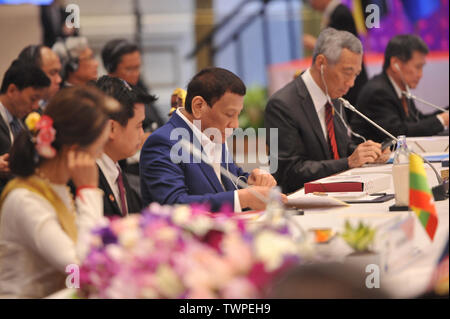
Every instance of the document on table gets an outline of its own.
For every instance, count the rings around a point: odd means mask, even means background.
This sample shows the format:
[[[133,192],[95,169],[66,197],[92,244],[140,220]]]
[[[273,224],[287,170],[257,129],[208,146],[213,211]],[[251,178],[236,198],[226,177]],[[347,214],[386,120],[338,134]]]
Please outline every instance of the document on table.
[[[312,193],[304,195],[302,194],[293,194],[288,197],[288,201],[286,205],[292,207],[303,209],[309,209],[335,207],[344,207],[349,205],[343,201],[340,200],[326,194],[321,194],[319,195]]]

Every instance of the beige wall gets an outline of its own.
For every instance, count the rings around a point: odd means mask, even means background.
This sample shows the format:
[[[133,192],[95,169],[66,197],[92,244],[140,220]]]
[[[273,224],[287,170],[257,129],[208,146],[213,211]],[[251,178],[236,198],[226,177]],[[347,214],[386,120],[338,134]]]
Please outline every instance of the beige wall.
[[[39,7],[31,5],[0,5],[0,37],[1,41],[0,50],[0,76],[3,80],[3,75],[12,61],[24,47],[30,44],[36,44],[41,42],[41,30],[39,18]]]

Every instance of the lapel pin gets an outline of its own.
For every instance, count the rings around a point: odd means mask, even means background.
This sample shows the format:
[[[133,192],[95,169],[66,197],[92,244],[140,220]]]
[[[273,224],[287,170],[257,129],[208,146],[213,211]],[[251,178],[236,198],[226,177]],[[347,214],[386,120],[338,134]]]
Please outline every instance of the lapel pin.
[[[115,200],[114,196],[111,194],[109,194],[109,200],[112,202],[116,201]]]

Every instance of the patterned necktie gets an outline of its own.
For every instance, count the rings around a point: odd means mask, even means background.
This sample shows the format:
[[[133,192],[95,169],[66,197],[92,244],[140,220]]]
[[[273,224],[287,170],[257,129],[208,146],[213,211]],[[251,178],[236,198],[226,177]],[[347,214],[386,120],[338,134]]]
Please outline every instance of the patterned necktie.
[[[333,116],[334,110],[332,106],[331,106],[329,102],[328,101],[325,107],[325,114],[326,124],[328,135],[328,139],[330,150],[332,155],[335,160],[339,159],[339,156],[337,144],[335,137],[335,132],[334,127]]]
[[[407,100],[405,95],[402,95],[402,104],[404,111],[406,115],[406,117],[409,117],[409,110]]]
[[[22,129],[22,126],[17,118],[14,117],[12,121],[10,123],[11,130],[14,137],[15,139],[19,133]]]
[[[122,216],[127,216],[128,214],[126,202],[126,195],[125,188],[124,186],[122,173],[120,168],[118,168],[118,172],[119,172],[117,179],[118,189],[119,187],[119,193],[122,210]]]

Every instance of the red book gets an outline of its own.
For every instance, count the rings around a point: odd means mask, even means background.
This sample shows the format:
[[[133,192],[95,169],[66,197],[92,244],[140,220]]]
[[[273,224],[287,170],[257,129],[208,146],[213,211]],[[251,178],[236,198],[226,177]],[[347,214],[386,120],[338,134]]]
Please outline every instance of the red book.
[[[305,183],[304,188],[305,194],[316,192],[328,193],[331,192],[365,192],[369,194],[381,191],[390,187],[390,175],[386,174],[367,174],[365,175],[338,175],[332,176],[307,183]]]

